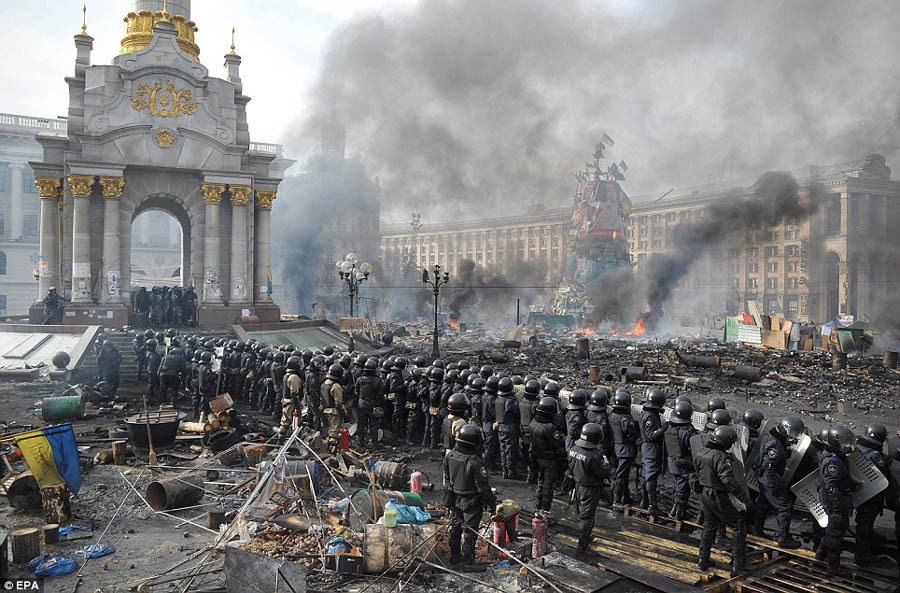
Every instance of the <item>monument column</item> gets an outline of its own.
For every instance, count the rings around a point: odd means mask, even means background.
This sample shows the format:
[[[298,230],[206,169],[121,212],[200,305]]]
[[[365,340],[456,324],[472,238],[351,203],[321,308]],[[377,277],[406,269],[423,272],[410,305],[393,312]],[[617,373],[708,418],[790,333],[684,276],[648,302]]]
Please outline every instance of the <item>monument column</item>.
[[[92,301],[91,284],[90,216],[90,196],[95,178],[91,175],[69,175],[68,180],[73,199],[73,224],[72,281],[72,303],[88,303]]]
[[[117,303],[121,301],[120,290],[121,273],[120,254],[120,200],[124,190],[125,181],[124,177],[99,177],[104,200],[104,227],[102,265],[101,298],[101,303]]]
[[[58,234],[59,222],[59,206],[62,202],[62,178],[35,177],[35,183],[38,188],[40,199],[40,215],[41,225],[40,230],[39,275],[39,289],[38,300],[43,298],[50,287],[56,287],[61,295],[63,291],[59,284],[59,238]]]
[[[271,209],[276,196],[276,190],[256,190],[256,207],[254,280],[254,303],[272,303],[270,280],[271,276]]]
[[[247,185],[229,185],[232,207],[231,250],[231,296],[230,305],[243,304],[249,304],[251,296],[248,289],[249,284],[247,254],[247,208],[252,188]]]
[[[10,188],[11,205],[10,212],[10,238],[13,242],[23,238],[24,203],[24,194],[23,171],[25,165],[22,163],[9,163],[10,175],[11,179]]]
[[[204,267],[204,274],[202,298],[204,303],[222,304],[219,278],[220,231],[219,212],[219,207],[225,188],[225,184],[215,183],[204,183],[200,186],[205,205]]]

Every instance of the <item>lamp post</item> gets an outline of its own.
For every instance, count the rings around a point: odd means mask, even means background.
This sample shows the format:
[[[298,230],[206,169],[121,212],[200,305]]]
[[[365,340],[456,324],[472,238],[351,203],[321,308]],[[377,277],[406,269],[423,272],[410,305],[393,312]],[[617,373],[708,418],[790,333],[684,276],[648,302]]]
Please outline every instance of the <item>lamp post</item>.
[[[347,283],[350,300],[350,317],[353,317],[354,299],[358,296],[359,285],[363,282],[367,280],[372,270],[372,265],[366,262],[362,264],[357,268],[358,257],[353,253],[348,253],[343,260],[336,263],[336,268],[341,279]]]
[[[438,335],[438,299],[441,287],[449,283],[449,273],[445,271],[442,277],[440,269],[442,267],[437,263],[432,270],[433,278],[427,269],[423,269],[423,283],[433,287],[434,301],[434,327],[432,357],[436,359],[439,357]]]

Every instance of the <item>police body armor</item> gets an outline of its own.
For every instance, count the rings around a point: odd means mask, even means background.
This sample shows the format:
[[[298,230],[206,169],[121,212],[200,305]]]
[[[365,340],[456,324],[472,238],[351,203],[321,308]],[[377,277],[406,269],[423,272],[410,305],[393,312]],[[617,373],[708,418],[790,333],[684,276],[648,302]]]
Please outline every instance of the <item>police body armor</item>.
[[[482,397],[482,423],[485,424],[492,425],[497,419],[497,412],[496,408],[497,396],[493,394],[484,393]]]
[[[442,401],[442,391],[440,383],[432,383],[429,387],[428,397],[429,399],[429,406],[428,413],[432,416],[437,416],[440,410]]]
[[[508,396],[498,396],[495,401],[495,419],[501,425],[518,425],[520,421],[520,413],[518,403],[514,395]]]
[[[467,467],[471,455],[452,450],[448,454],[448,471],[450,479],[449,489],[457,496],[473,496],[477,494],[477,487],[474,480],[469,474]]]
[[[359,409],[373,409],[378,398],[377,392],[380,386],[380,382],[376,382],[376,377],[365,375],[360,377],[358,384],[357,400]]]
[[[523,399],[518,403],[520,418],[520,424],[523,434],[530,435],[530,423],[534,416],[534,412],[533,405],[536,403],[532,400]]]
[[[622,428],[622,422],[624,415],[614,411],[609,418],[609,422],[610,430],[614,444],[624,444],[626,443]]]
[[[161,369],[163,374],[170,375],[177,374],[183,365],[183,357],[180,349],[176,348],[167,353],[163,360]]]
[[[288,371],[285,375],[282,383],[281,394],[283,404],[289,404],[293,402],[293,398],[296,397],[299,399],[300,393],[295,395],[291,393],[289,385],[288,377],[293,374],[298,374],[292,371]]]
[[[691,453],[689,449],[682,444],[681,436],[682,426],[678,426],[673,430],[667,430],[664,435],[665,446],[668,456],[677,459],[687,461],[691,461]]]

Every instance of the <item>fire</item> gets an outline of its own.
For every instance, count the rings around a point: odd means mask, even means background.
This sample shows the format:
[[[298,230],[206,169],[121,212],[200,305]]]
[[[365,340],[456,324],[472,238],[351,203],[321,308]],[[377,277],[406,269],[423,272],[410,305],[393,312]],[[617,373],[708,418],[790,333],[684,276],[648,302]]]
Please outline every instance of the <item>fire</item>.
[[[458,328],[458,321],[454,319],[451,319],[449,323],[450,327],[454,328]]]
[[[608,335],[613,336],[618,335],[619,331],[619,327],[613,327],[608,330]]]
[[[641,336],[646,333],[646,329],[644,319],[643,317],[639,317],[636,322],[634,329],[631,331],[625,331],[626,335],[631,336]]]
[[[596,333],[594,329],[589,327],[584,327],[579,330],[579,333],[583,335],[593,335]]]

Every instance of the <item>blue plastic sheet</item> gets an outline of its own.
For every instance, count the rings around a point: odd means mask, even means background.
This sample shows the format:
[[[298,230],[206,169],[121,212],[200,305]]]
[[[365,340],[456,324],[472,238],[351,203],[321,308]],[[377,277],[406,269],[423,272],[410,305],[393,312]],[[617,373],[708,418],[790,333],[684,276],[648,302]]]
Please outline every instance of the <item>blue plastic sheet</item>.
[[[103,543],[100,544],[88,545],[77,551],[76,554],[88,558],[97,558],[111,554],[115,552],[115,548],[111,545]]]
[[[73,525],[64,526],[59,528],[59,532],[61,536],[66,536],[72,532],[81,531],[89,531],[89,528],[85,526]]]
[[[44,577],[53,576],[59,576],[69,574],[77,570],[78,564],[72,559],[62,556],[54,556],[47,554],[43,554],[31,560],[27,565],[29,570],[33,571],[36,576]]]
[[[424,511],[420,508],[416,506],[412,506],[395,503],[398,513],[397,522],[400,524],[415,524],[417,525],[427,523],[431,518],[430,513]]]

